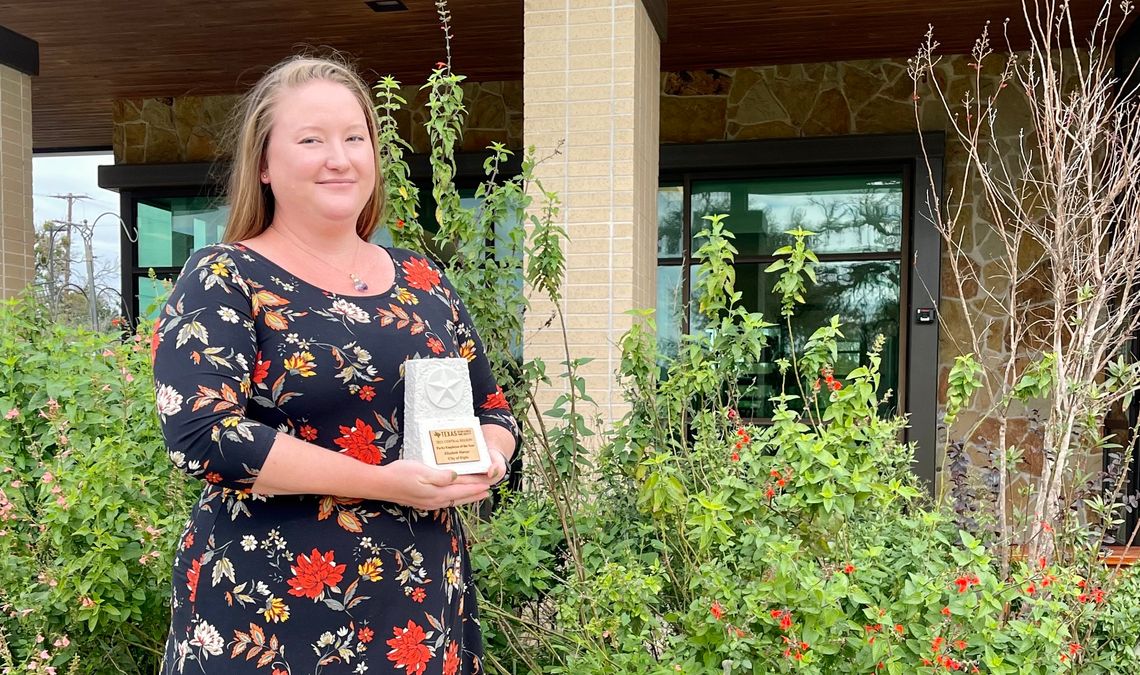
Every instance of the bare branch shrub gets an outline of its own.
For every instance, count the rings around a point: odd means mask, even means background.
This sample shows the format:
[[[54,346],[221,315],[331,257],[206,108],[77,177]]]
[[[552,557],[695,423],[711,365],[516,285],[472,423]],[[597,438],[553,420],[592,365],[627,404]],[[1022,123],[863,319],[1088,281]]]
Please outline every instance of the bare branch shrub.
[[[994,527],[1007,569],[1012,544],[1023,545],[1033,560],[1065,554],[1065,534],[1072,535],[1072,545],[1099,544],[1083,520],[1099,509],[1102,528],[1109,526],[1123,476],[1108,477],[1117,490],[1102,504],[1084,488],[1090,463],[1117,442],[1128,448],[1130,440],[1104,437],[1105,416],[1126,403],[1140,387],[1140,369],[1129,359],[1129,344],[1140,323],[1140,128],[1134,92],[1123,87],[1115,74],[1112,48],[1133,4],[1105,1],[1087,35],[1078,35],[1069,1],[1024,0],[1022,17],[1030,36],[1027,50],[995,52],[988,26],[972,50],[973,86],[964,91],[950,91],[941,75],[933,29],[909,66],[915,82],[916,116],[921,124],[923,103],[945,110],[949,142],[962,145],[967,166],[935,211],[944,243],[945,286],[958,304],[954,325],[943,324],[960,357],[950,374],[946,405],[946,443],[953,448],[985,436],[992,457]],[[1011,416],[1039,416],[1039,434],[1011,428]],[[993,228],[983,257],[966,244],[981,237],[983,219]],[[1033,471],[1024,470],[1027,457],[1034,457]],[[958,416],[970,406],[978,414]]]

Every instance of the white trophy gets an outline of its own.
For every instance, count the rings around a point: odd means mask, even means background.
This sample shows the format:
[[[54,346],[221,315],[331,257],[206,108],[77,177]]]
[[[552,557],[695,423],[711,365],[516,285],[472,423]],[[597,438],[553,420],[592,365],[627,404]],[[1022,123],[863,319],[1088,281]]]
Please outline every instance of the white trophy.
[[[405,361],[405,398],[403,458],[416,460],[434,468],[452,470],[459,474],[483,474],[490,468],[491,462],[479,419],[473,413],[473,396],[467,360],[462,358],[424,358]]]

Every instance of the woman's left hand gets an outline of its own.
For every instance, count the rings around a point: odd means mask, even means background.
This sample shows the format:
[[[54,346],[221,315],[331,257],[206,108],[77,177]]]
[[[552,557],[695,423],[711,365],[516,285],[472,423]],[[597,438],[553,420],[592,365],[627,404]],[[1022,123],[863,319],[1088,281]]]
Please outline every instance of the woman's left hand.
[[[492,485],[496,485],[506,477],[508,470],[507,459],[504,453],[492,445],[489,449],[491,464],[486,474]]]
[[[493,424],[482,424],[482,430],[490,454],[491,464],[486,474],[489,481],[493,484],[500,482],[506,477],[509,469],[510,459],[515,450],[515,440],[512,434],[503,427]]]

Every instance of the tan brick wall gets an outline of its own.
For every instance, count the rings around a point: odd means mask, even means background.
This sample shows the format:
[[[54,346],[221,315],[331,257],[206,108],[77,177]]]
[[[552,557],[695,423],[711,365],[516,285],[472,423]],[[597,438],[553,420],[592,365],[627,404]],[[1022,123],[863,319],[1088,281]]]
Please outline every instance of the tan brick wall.
[[[32,247],[34,235],[32,200],[32,151],[31,86],[30,77],[9,67],[0,65],[0,297],[7,298],[19,293],[32,281],[34,264]]]
[[[543,157],[564,141],[561,154],[539,165],[537,176],[563,199],[560,222],[569,235],[565,296],[561,307],[566,316],[572,358],[591,356],[596,359],[581,371],[603,417],[615,420],[625,409],[613,374],[621,361],[617,342],[631,324],[626,311],[654,305],[658,144],[660,43],[640,0],[528,0],[524,8],[524,141]],[[564,355],[556,326],[542,327],[553,310],[549,303],[536,302],[527,320],[527,356],[546,359],[549,374],[559,373]]]

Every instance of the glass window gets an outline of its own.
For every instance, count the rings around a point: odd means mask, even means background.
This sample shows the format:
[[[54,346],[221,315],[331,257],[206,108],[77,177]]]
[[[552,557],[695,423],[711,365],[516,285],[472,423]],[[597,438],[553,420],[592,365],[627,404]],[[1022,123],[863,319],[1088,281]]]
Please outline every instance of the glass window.
[[[157,197],[138,201],[138,266],[142,268],[181,267],[193,251],[221,240],[229,208],[214,197]]]
[[[704,226],[703,215],[726,214],[725,226],[735,234],[734,243],[741,256],[766,256],[787,241],[786,230],[805,229],[818,233],[810,240],[817,254],[834,254],[900,251],[902,238],[902,180],[900,175],[868,175],[861,176],[813,177],[757,180],[745,179],[710,181],[693,181],[692,186],[691,215],[694,252],[702,245],[695,237]],[[665,229],[667,223],[660,223],[659,230]]]
[[[671,257],[680,257],[682,253],[683,221],[683,186],[662,186],[658,192],[657,208],[659,225],[658,230],[658,256],[662,258]]]
[[[861,364],[877,335],[885,336],[882,366],[883,390],[893,390],[894,394],[884,405],[884,412],[896,411],[903,355],[900,339],[902,296],[904,209],[903,178],[901,173],[705,180],[692,175],[689,214],[680,213],[685,196],[683,186],[662,186],[659,190],[659,253],[657,313],[659,352],[663,365],[676,355],[681,333],[709,330],[696,310],[699,297],[686,296],[682,282],[687,274],[690,289],[695,289],[701,261],[693,259],[703,240],[695,235],[704,227],[703,215],[728,214],[725,225],[736,237],[736,287],[745,310],[762,313],[769,321],[779,322],[780,300],[772,291],[777,276],[764,272],[778,248],[793,242],[786,230],[801,228],[818,233],[808,241],[822,261],[817,268],[818,283],[809,287],[805,304],[798,309],[793,325],[799,349],[814,329],[838,313],[844,325],[835,372],[840,377]],[[740,384],[742,413],[756,420],[771,417],[770,397],[779,393],[781,379],[775,362],[790,355],[787,330],[779,326],[771,329],[765,358]],[[691,235],[678,250],[669,249],[673,234],[684,231],[683,215],[688,215]]]

